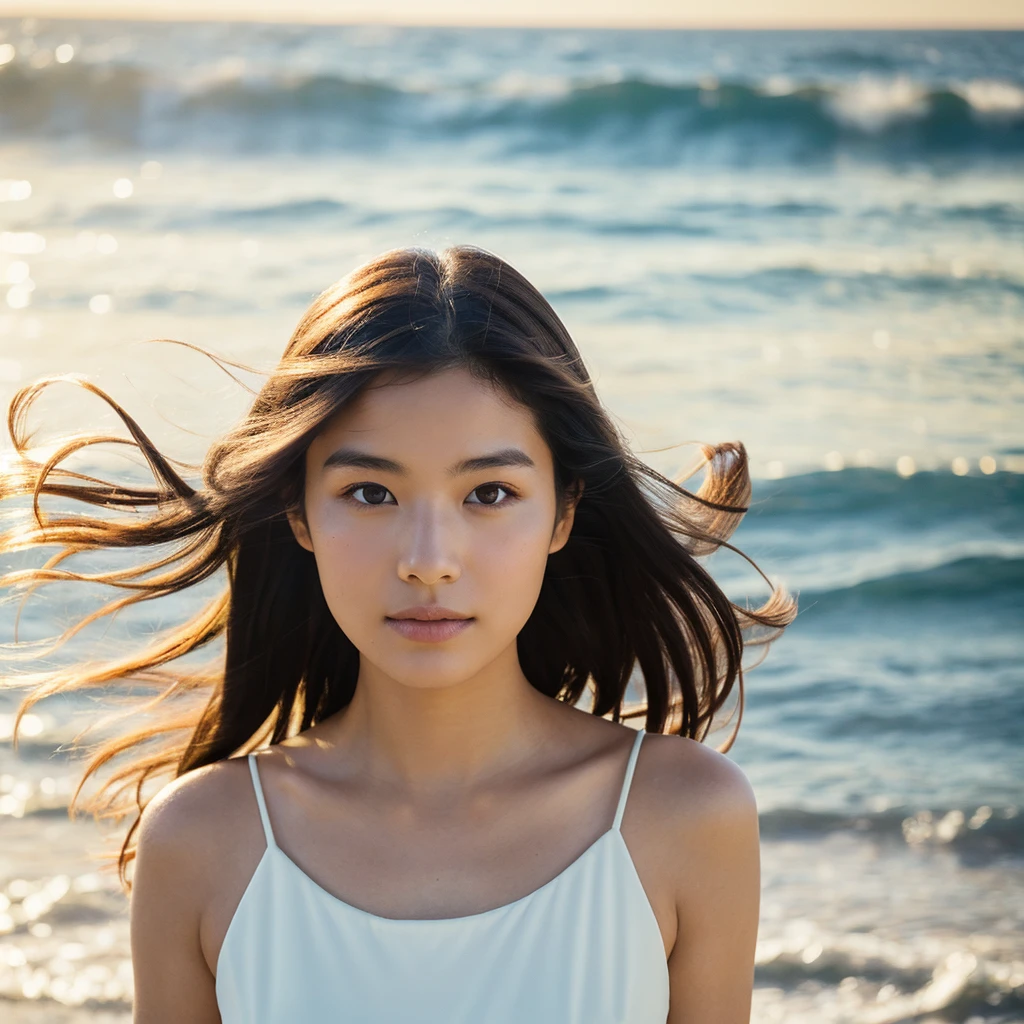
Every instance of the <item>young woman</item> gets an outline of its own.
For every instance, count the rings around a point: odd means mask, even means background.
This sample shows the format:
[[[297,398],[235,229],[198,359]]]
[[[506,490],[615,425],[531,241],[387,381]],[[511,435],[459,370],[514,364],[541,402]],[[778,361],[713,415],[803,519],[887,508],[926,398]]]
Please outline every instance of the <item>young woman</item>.
[[[732,605],[696,559],[725,544],[746,510],[749,482],[743,445],[705,446],[707,477],[696,495],[656,473],[629,452],[600,404],[576,347],[546,300],[507,263],[481,249],[460,245],[439,253],[417,248],[388,251],[323,293],[308,310],[244,421],[210,448],[195,490],[112,400],[156,476],[155,488],[127,487],[61,469],[59,462],[91,440],[72,441],[43,465],[29,458],[25,414],[45,381],[22,390],[11,405],[12,436],[21,459],[7,481],[8,494],[56,494],[132,514],[74,517],[43,513],[4,545],[62,544],[44,568],[9,575],[8,584],[84,576],[56,568],[66,555],[88,548],[177,545],[143,565],[90,576],[128,591],[89,619],[134,602],[184,590],[226,566],[228,589],[193,620],[115,664],[80,666],[45,676],[21,709],[48,693],[127,679],[167,687],[148,711],[168,705],[167,718],[100,747],[84,776],[143,741],[148,752],[112,776],[92,809],[114,813],[117,783],[133,782],[139,817],[127,834],[118,865],[130,897],[136,1024],[334,1022],[425,1024],[744,1024],[749,1020],[759,905],[759,844],[756,804],[747,778],[723,752],[701,743],[738,680],[742,717],[744,643],[770,643],[795,616],[795,602],[779,587],[757,611]],[[223,661],[201,672],[173,662],[223,636]],[[164,771],[175,778],[144,802],[142,783]],[[646,704],[626,706],[627,684],[640,681]],[[643,715],[643,730],[622,722]]]

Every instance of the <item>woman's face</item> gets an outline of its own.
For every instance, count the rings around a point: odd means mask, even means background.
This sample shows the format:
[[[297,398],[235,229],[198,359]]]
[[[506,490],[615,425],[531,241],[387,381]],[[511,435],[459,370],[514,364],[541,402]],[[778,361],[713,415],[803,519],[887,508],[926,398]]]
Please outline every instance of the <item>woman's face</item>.
[[[361,675],[376,670],[403,684],[424,689],[465,682],[500,659],[514,658],[516,638],[536,605],[548,555],[566,544],[572,524],[572,506],[558,520],[553,460],[529,410],[463,369],[452,369],[407,382],[379,381],[333,418],[306,453],[305,519],[289,518],[298,543],[314,553],[326,601],[339,626],[361,653]]]

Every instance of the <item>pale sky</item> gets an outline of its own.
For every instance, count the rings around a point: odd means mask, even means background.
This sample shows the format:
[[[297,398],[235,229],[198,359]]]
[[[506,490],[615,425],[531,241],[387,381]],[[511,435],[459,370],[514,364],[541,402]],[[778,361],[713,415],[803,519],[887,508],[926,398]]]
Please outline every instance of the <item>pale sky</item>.
[[[505,0],[0,0],[0,16],[21,15],[293,21],[393,24],[668,27],[743,27],[1016,28],[1024,28],[1024,0],[756,0]]]

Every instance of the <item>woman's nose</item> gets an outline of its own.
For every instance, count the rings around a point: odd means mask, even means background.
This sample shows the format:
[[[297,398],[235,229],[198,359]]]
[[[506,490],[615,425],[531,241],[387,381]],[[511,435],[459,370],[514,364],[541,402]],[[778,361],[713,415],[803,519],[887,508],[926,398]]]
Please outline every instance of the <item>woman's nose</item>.
[[[455,516],[438,507],[424,503],[412,509],[403,534],[398,563],[398,572],[403,581],[417,581],[428,586],[443,582],[454,582],[461,574],[461,559],[459,553],[459,528]]]

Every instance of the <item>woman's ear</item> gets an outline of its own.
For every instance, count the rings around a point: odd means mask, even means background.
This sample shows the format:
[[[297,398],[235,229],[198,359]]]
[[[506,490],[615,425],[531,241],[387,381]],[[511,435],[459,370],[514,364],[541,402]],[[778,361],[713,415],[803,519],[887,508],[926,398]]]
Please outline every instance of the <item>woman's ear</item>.
[[[549,547],[549,554],[554,553],[562,549],[568,541],[575,518],[575,512],[582,495],[584,484],[582,480],[578,480],[573,485],[569,492],[563,500],[561,517],[556,524]]]
[[[297,509],[289,509],[286,513],[288,521],[294,536],[299,545],[309,552],[313,553],[313,548],[308,526],[301,511]]]

